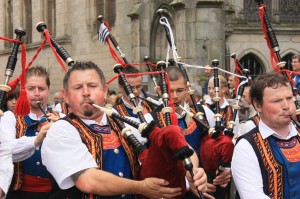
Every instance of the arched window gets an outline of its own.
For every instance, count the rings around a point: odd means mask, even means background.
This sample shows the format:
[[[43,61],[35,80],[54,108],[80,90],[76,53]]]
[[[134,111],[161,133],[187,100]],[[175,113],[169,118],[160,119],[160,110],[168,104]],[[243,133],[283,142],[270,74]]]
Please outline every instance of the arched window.
[[[250,53],[244,56],[239,60],[241,64],[244,68],[244,69],[248,69],[250,71],[250,75],[253,79],[259,75],[259,74],[263,73],[263,69],[261,64],[252,53]]]
[[[166,37],[166,33],[163,25],[161,25],[159,21],[161,17],[159,16],[161,15],[156,14],[155,17],[151,30],[150,47],[150,58],[152,58],[152,61],[158,61],[165,60],[167,54],[168,42]],[[173,32],[175,41],[176,41],[176,33],[172,17],[169,17],[172,15],[171,10],[167,7],[162,7],[165,11],[164,17],[166,17],[170,25]]]
[[[300,1],[298,0],[280,0],[279,3],[279,10],[280,22],[283,23],[299,23],[300,21]]]
[[[259,22],[260,20],[258,12],[259,6],[256,2],[257,1],[249,0],[244,0],[244,14],[246,22]],[[271,18],[270,16],[272,8],[271,1],[265,1],[267,13],[269,17],[270,18]]]
[[[22,3],[22,17],[21,15],[22,21],[22,27],[25,29],[26,33],[26,37],[24,37],[24,42],[27,44],[32,42],[32,4],[31,0],[23,0]]]
[[[5,8],[4,17],[4,23],[5,21],[4,29],[4,36],[8,38],[12,38],[14,37],[13,32],[14,34],[13,21],[13,11],[12,0],[7,0],[5,1],[4,10]],[[8,48],[12,47],[12,42],[4,42],[5,48]]]
[[[294,54],[290,53],[288,54],[283,57],[282,56],[282,61],[285,61],[286,63],[285,67],[283,68],[285,69],[292,70],[291,59]]]

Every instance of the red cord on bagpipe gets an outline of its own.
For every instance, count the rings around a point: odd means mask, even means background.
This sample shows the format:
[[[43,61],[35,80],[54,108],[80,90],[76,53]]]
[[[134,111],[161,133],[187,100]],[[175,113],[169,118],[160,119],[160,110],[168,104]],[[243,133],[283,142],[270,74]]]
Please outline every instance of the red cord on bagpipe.
[[[267,42],[268,47],[270,51],[270,61],[272,66],[275,71],[280,72],[280,73],[285,72],[292,85],[296,84],[291,76],[291,72],[292,74],[296,74],[298,73],[294,73],[288,70],[281,70],[280,68],[276,67],[279,61],[278,62],[278,57],[276,55],[272,50],[271,42],[270,41],[267,32],[267,27],[265,22],[264,19],[265,10],[266,6],[264,5],[263,5],[259,7],[259,14],[262,25],[264,36],[264,37]]]
[[[118,63],[122,65],[123,68],[127,67],[126,66],[125,62],[121,59],[120,59],[112,47],[110,43],[108,38],[107,37],[106,41],[108,45],[112,58]]]
[[[50,39],[50,35],[48,30],[46,30],[48,29],[44,30],[44,33],[48,43],[50,46],[52,51],[60,65],[62,69],[66,72],[67,72],[67,68],[66,67],[57,53],[55,49],[52,44],[51,40]]]
[[[39,53],[40,53],[46,42],[46,39],[43,40],[45,41],[43,41],[33,57],[26,67],[25,70],[25,74],[27,71],[29,67],[30,69],[30,67],[37,57]],[[13,90],[15,89],[19,82],[21,77],[21,73],[18,77],[8,83],[8,84],[12,89]]]

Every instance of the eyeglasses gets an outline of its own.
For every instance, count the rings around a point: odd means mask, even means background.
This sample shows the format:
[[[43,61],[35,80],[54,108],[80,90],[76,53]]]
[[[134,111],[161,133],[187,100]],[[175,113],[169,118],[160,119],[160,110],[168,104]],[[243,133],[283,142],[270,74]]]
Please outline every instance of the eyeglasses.
[[[170,90],[171,93],[174,93],[175,92],[179,94],[183,93],[186,89],[184,88],[179,88],[175,90],[171,89]]]

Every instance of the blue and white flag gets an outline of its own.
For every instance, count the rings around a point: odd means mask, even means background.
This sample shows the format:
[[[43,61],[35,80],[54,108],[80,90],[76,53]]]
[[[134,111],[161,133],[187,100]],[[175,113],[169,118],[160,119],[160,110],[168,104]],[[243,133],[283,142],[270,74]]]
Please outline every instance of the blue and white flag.
[[[109,30],[108,29],[104,23],[101,23],[99,30],[98,37],[99,40],[104,44],[106,44],[106,38],[107,38],[109,34]]]

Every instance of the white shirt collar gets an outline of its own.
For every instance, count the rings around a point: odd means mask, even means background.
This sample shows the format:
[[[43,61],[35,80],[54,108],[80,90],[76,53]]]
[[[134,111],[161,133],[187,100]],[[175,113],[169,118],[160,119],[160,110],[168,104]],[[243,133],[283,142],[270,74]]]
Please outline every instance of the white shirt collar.
[[[42,115],[38,117],[35,113],[33,113],[30,111],[31,112],[27,115],[33,120],[40,120],[42,117],[43,116],[45,115]]]
[[[185,117],[186,113],[186,111],[184,110],[180,113],[182,114],[179,114],[176,112],[177,119],[181,119],[181,118]],[[189,105],[185,102],[184,103],[184,109],[189,110],[190,110],[190,109]]]
[[[289,135],[285,138],[281,136],[281,135],[277,133],[266,125],[261,119],[259,122],[259,130],[261,134],[263,139],[267,138],[272,135],[280,139],[287,140],[291,138],[292,137],[296,136],[298,133],[295,127],[291,122],[289,125]]]
[[[105,113],[104,113],[100,122],[98,123],[93,120],[87,119],[83,119],[79,118],[86,124],[89,125],[94,124],[98,124],[102,126],[109,124],[108,123],[107,118]]]

